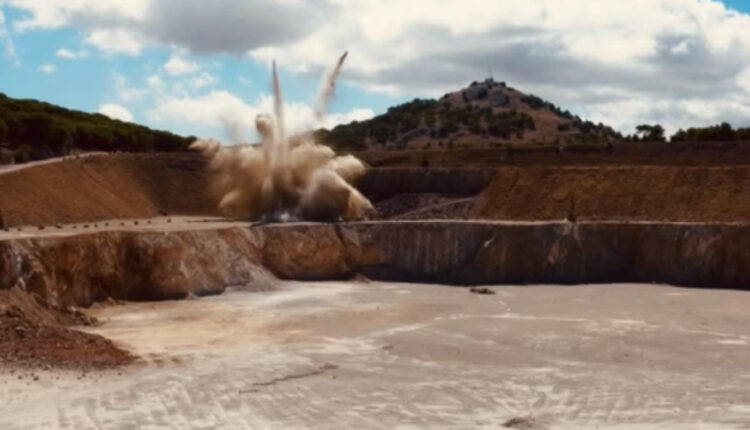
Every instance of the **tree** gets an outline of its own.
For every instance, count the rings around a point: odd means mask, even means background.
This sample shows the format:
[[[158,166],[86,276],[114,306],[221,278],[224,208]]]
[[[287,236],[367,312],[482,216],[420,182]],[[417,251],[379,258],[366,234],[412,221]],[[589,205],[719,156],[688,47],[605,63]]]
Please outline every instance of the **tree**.
[[[3,141],[6,137],[8,133],[9,129],[9,128],[5,121],[1,118],[0,119],[0,141]]]
[[[646,124],[641,124],[636,127],[636,134],[640,136],[642,140],[649,141],[656,141],[661,142],[665,141],[665,130],[661,125],[657,124],[652,125]]]
[[[718,125],[701,128],[689,128],[686,130],[680,129],[670,138],[674,142],[720,141],[730,141],[746,139],[744,129],[740,129],[734,130],[730,124],[725,122]]]

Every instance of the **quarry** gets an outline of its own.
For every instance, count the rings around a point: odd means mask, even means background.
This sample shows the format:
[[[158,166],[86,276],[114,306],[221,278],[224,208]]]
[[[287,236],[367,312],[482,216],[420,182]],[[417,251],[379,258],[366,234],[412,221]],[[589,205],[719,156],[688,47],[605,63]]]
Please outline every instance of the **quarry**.
[[[744,364],[749,337],[745,294],[750,256],[741,245],[749,231],[740,207],[718,203],[719,213],[686,212],[683,201],[662,199],[649,221],[611,207],[581,198],[576,221],[565,218],[570,210],[568,194],[523,198],[523,187],[557,174],[556,190],[577,186],[564,176],[572,169],[617,179],[623,167],[542,166],[524,172],[511,192],[493,194],[516,203],[500,202],[485,190],[510,186],[517,168],[385,167],[369,170],[359,187],[381,212],[380,218],[350,222],[265,222],[227,219],[218,211],[209,193],[207,162],[197,155],[121,155],[62,160],[0,175],[0,194],[43,174],[56,178],[55,200],[41,187],[21,198],[2,199],[6,227],[0,234],[0,278],[4,320],[11,328],[0,354],[4,361],[1,428],[67,427],[302,428],[380,427],[573,428],[739,428],[747,421]],[[659,166],[633,163],[629,168],[667,179],[675,174],[744,176],[744,166]],[[661,188],[619,184],[621,196],[633,190],[659,202]],[[472,294],[470,286],[485,286],[488,294]]]
[[[493,145],[487,135],[476,148],[434,148],[419,124],[410,145],[336,152],[320,133],[286,134],[280,79],[273,64],[274,112],[256,117],[258,145],[198,139],[184,152],[89,152],[0,168],[0,428],[406,428],[635,429],[746,428],[750,416],[746,359],[750,344],[749,314],[750,252],[743,244],[750,239],[750,143],[616,142],[605,126],[590,126],[555,107],[490,80],[442,98],[442,105],[488,99],[484,120],[499,133],[500,120],[523,125],[512,144]],[[315,104],[316,121],[323,118],[346,52],[324,77]],[[529,112],[492,114],[513,102],[539,108],[539,127],[529,127]],[[560,143],[577,129],[591,129],[599,143]],[[545,139],[523,143],[524,130]],[[463,113],[417,101],[418,107]]]

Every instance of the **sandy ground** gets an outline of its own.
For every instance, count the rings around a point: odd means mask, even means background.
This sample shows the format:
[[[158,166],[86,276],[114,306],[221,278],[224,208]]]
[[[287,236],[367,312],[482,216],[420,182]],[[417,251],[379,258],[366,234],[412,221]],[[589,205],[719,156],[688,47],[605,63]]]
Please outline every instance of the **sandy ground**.
[[[142,362],[121,370],[84,374],[59,371],[37,372],[38,382],[0,370],[0,428],[29,429],[56,428],[84,429],[389,428],[497,428],[519,416],[535,423],[532,428],[567,429],[719,429],[750,428],[750,372],[746,363],[750,353],[750,294],[736,291],[684,289],[652,285],[492,287],[496,295],[476,295],[467,289],[422,285],[367,283],[284,283],[276,291],[261,293],[233,291],[223,295],[193,300],[103,307],[92,311],[105,325],[85,329],[108,337],[143,357]]]

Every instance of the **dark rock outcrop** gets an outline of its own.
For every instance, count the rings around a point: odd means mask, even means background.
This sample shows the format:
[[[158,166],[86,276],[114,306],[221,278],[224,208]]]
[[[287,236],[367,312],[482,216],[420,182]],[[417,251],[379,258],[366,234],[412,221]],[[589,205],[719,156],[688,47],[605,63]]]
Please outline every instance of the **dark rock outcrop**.
[[[357,185],[360,191],[372,200],[376,201],[399,194],[422,193],[437,193],[464,196],[473,196],[483,191],[493,179],[496,173],[497,169],[449,168],[379,168],[369,170]]]

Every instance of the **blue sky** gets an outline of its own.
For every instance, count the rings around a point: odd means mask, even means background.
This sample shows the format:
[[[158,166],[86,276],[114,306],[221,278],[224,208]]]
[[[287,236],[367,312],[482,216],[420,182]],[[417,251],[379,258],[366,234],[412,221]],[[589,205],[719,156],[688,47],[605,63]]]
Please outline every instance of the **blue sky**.
[[[350,51],[326,125],[371,117],[395,104],[417,97],[436,97],[484,77],[491,68],[495,77],[527,92],[533,92],[592,120],[605,122],[627,132],[637,123],[659,121],[670,130],[690,125],[705,125],[726,120],[738,126],[749,126],[750,111],[750,0],[663,0],[601,1],[611,3],[597,11],[584,0],[524,2],[485,2],[478,0],[361,1],[354,4],[333,0],[216,0],[209,11],[199,0],[0,0],[0,91],[12,97],[38,99],[81,110],[106,114],[181,133],[230,139],[231,130],[240,129],[243,139],[251,139],[253,115],[269,108],[269,76],[271,59],[278,60],[293,128],[311,126],[311,107],[321,76],[344,49]]]
[[[750,0],[728,0],[723,2],[729,7],[742,12],[750,13]]]

